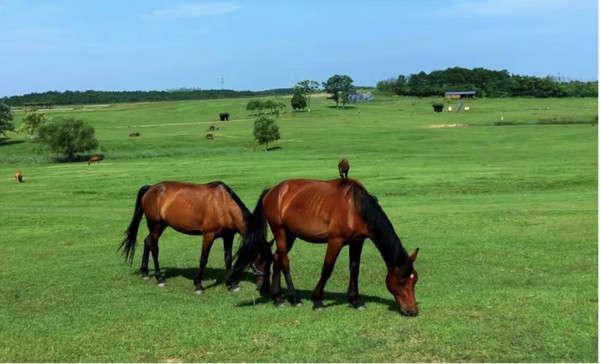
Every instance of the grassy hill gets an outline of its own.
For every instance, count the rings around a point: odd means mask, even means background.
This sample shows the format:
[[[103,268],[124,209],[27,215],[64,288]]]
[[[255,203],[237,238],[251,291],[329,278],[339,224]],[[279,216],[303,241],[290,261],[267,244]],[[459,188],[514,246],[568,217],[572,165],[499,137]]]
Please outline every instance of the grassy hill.
[[[55,156],[42,151],[26,135],[12,134],[0,141],[0,222],[0,243],[3,260],[0,270],[0,361],[21,362],[149,361],[154,362],[293,361],[316,362],[464,362],[596,362],[598,358],[598,244],[598,142],[597,99],[480,99],[465,102],[470,111],[433,113],[431,103],[438,100],[376,95],[374,101],[338,109],[322,95],[312,98],[311,112],[286,112],[276,119],[282,136],[267,153],[252,138],[253,119],[245,110],[248,99],[72,106],[47,112],[48,116],[80,117],[94,126],[105,160],[89,167],[86,162],[56,163]],[[168,179],[203,183],[220,179],[233,188],[251,210],[262,190],[288,178],[336,179],[338,158],[350,159],[350,177],[358,179],[376,196],[408,251],[422,248],[415,266],[420,278],[416,291],[421,313],[417,318],[401,317],[384,283],[386,267],[376,248],[368,241],[363,251],[359,289],[368,309],[360,312],[347,306],[348,252],[344,248],[325,290],[325,311],[313,313],[309,296],[319,277],[326,247],[297,241],[290,255],[292,275],[305,307],[277,308],[253,289],[254,278],[248,274],[239,293],[227,292],[224,286],[223,248],[219,240],[214,244],[205,276],[207,289],[201,297],[194,294],[192,280],[197,267],[201,240],[168,229],[161,239],[161,262],[168,284],[163,290],[139,278],[140,251],[131,268],[115,250],[132,215],[138,187]],[[219,112],[230,112],[230,122],[218,122]],[[21,169],[25,182],[18,185],[12,175]],[[210,124],[216,127],[212,141],[204,138]],[[148,232],[142,222],[138,241]],[[140,131],[140,137],[128,137],[131,131]],[[289,96],[279,99],[289,105]]]

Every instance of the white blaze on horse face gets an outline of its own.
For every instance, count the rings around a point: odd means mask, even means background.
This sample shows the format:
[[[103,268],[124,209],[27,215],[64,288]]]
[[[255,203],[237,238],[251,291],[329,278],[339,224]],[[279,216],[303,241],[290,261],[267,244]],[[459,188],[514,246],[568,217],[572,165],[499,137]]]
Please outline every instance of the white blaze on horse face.
[[[410,275],[410,278],[411,280],[414,279],[414,273]]]

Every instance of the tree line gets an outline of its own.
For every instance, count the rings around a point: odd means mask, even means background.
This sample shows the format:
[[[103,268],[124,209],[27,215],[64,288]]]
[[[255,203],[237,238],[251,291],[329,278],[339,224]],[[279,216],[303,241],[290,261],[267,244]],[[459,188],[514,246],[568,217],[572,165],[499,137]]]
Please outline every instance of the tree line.
[[[598,97],[598,81],[589,82],[575,81],[566,81],[558,77],[549,76],[540,78],[540,77],[512,75],[506,70],[496,71],[479,68],[469,69],[458,67],[454,67],[443,70],[438,70],[427,73],[423,71],[408,76],[400,75],[396,78],[381,81],[377,83],[377,89],[382,91],[391,92],[404,96],[443,96],[446,91],[476,91],[476,97],[533,97],[539,98],[558,97]]]
[[[181,89],[166,91],[95,91],[91,90],[85,91],[50,91],[42,93],[32,93],[24,95],[0,98],[0,101],[12,107],[21,107],[30,105],[34,106],[42,104],[59,105],[96,104],[124,103],[129,102],[166,101],[177,101],[207,99],[247,97],[266,96],[289,95],[294,91],[291,89],[275,89],[263,91],[206,90],[196,89]]]
[[[566,81],[558,77],[540,77],[512,75],[506,70],[497,71],[480,68],[469,69],[457,67],[439,70],[428,73],[423,71],[409,75],[400,75],[396,78],[379,81],[375,87],[379,90],[389,92],[404,96],[443,96],[446,91],[476,91],[477,97],[598,97],[598,82]],[[260,91],[209,90],[195,89],[181,89],[162,91],[52,91],[0,98],[0,102],[13,107],[59,105],[94,104],[159,101],[176,101],[206,99],[295,95],[294,109],[310,108],[310,95],[321,90],[317,81],[305,80],[295,84],[294,88],[284,88]],[[323,91],[330,94],[330,99],[343,106],[356,89],[348,75],[335,75],[322,83]]]

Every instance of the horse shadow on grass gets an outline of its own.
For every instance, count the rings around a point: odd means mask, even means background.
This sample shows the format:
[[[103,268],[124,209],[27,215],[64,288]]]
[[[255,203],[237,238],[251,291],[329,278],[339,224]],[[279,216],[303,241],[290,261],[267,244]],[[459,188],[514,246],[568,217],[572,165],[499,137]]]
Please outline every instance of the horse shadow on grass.
[[[165,279],[180,277],[190,280],[190,283],[193,287],[193,282],[198,271],[198,267],[188,268],[166,267],[161,267],[161,271]],[[203,288],[208,289],[223,285],[225,285],[225,277],[226,273],[225,269],[219,268],[211,268],[207,267],[204,271],[203,278],[203,282],[214,281],[208,285]],[[250,273],[244,273],[240,279],[240,281],[249,281],[256,280],[255,276]]]
[[[325,291],[323,298],[324,308],[345,305],[350,307],[350,303],[348,301],[346,292],[331,292]],[[375,303],[384,305],[391,311],[398,312],[398,306],[392,298],[388,299],[377,296],[375,296],[360,294],[361,299],[365,304],[368,307],[370,303]],[[239,307],[246,307],[253,306],[260,303],[272,304],[270,293],[261,293],[260,299],[253,301],[248,301],[238,304]],[[299,297],[303,302],[304,305],[312,305],[312,298],[311,300],[312,291],[308,290],[297,290],[296,291]],[[290,305],[288,301],[288,306]]]
[[[164,267],[160,269],[165,279],[181,277],[189,280],[191,286],[198,270],[197,267],[184,268],[172,267]],[[205,290],[225,285],[225,269],[221,268],[211,268],[207,267],[204,271],[203,282],[214,281],[210,284],[205,286]],[[324,308],[344,305],[351,306],[348,302],[346,292],[333,292],[325,291],[323,299],[324,303]],[[374,303],[384,305],[391,311],[398,312],[398,306],[392,297],[388,298],[384,298],[376,296],[360,294],[362,300],[368,307],[370,303]],[[259,304],[273,304],[270,293],[261,291],[259,299],[247,300],[236,305],[239,307],[250,307]],[[312,296],[312,290],[298,290],[297,288],[296,292],[305,305],[312,305],[311,294]],[[251,273],[246,272],[239,279],[240,282],[245,281],[255,283],[257,278]]]

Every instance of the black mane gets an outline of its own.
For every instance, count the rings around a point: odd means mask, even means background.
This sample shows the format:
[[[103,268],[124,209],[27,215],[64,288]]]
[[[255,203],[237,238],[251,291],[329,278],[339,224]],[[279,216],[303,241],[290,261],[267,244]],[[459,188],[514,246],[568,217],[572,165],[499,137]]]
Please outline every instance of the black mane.
[[[355,201],[366,224],[372,236],[371,238],[388,266],[402,266],[410,261],[408,254],[402,245],[400,238],[397,235],[392,224],[378,202],[376,197],[368,193],[364,187],[357,182],[349,179],[341,182],[342,185],[348,185]]]
[[[209,187],[214,188],[221,187],[225,189],[230,196],[236,203],[239,207],[242,213],[244,222],[247,227],[251,220],[251,213],[239,197],[228,185],[221,181],[215,181],[207,184]]]

